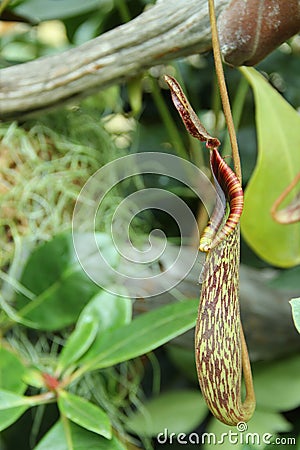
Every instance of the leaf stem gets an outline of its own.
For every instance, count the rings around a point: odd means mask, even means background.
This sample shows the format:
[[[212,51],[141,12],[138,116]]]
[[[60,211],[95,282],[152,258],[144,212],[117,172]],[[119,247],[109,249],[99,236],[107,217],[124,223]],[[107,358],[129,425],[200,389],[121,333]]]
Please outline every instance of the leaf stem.
[[[236,91],[232,106],[232,113],[235,129],[238,129],[241,119],[243,109],[247,92],[248,92],[249,86],[248,82],[246,81],[245,77],[242,76]],[[222,151],[222,155],[228,155],[230,151],[230,143],[229,136],[227,135]]]
[[[215,65],[216,72],[219,86],[222,104],[231,144],[232,150],[232,154],[234,163],[234,167],[236,175],[240,182],[242,181],[242,177],[240,160],[237,141],[230,105],[225,79],[220,49],[217,27],[214,3],[214,0],[208,0],[209,6],[209,12],[210,18],[212,39],[212,43]]]
[[[70,426],[69,420],[68,419],[65,415],[61,413],[60,415],[63,426],[63,427],[65,434],[67,445],[68,450],[74,450],[71,431]]]
[[[116,4],[120,14],[121,18],[124,23],[129,22],[131,19],[131,15],[128,7],[124,0],[117,0]]]
[[[30,404],[32,406],[37,406],[43,404],[47,404],[55,401],[56,399],[56,395],[54,392],[50,391],[46,391],[46,392],[37,395],[29,396],[26,397],[28,404]]]

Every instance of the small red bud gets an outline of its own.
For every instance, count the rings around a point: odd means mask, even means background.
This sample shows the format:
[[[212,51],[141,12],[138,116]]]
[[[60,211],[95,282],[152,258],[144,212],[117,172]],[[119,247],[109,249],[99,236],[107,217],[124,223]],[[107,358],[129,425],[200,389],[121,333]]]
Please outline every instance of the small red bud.
[[[51,391],[55,391],[59,385],[60,383],[56,378],[51,375],[47,373],[42,373],[42,375],[44,382],[45,386]]]

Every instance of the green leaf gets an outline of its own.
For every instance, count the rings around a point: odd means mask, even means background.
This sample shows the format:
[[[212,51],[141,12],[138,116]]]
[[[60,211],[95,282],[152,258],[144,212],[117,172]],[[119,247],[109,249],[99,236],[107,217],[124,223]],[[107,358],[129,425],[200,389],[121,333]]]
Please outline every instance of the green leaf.
[[[12,392],[3,390],[0,390],[0,410],[3,410],[26,405],[27,407],[31,406],[35,404],[35,402],[28,397],[24,396],[18,395]]]
[[[17,406],[19,407],[9,408],[11,409],[0,410],[0,431],[2,431],[8,427],[16,421],[28,408],[28,406]]]
[[[23,377],[26,373],[26,369],[18,357],[4,348],[0,348],[0,389],[11,391],[15,393],[21,394],[26,390],[26,385],[23,381]]]
[[[104,332],[128,323],[131,319],[132,311],[132,303],[130,299],[124,298],[102,291],[91,300],[82,311],[77,322],[75,330],[68,339],[59,357],[59,371],[64,368],[77,361],[83,356],[97,338],[97,344],[102,338]]]
[[[151,400],[144,405],[143,409],[131,415],[126,422],[126,427],[132,431],[139,435],[151,436],[155,436],[167,429],[169,434],[170,432],[178,433],[182,432],[187,433],[196,428],[206,416],[208,411],[205,401],[199,391],[187,390],[183,391],[174,391],[162,394],[158,397]]]
[[[21,283],[36,296],[31,300],[20,293],[16,299],[16,306],[19,310],[19,315],[28,319],[34,323],[36,328],[52,331],[68,326],[76,321],[82,309],[95,294],[99,291],[99,287],[86,275],[77,259],[74,248],[71,233],[65,233],[56,236],[50,241],[37,248],[29,258],[22,274]],[[98,233],[96,237],[102,249],[103,253],[108,254],[108,261],[112,266],[115,261],[115,255],[111,251],[112,241],[106,234]],[[87,247],[85,257],[85,264],[93,264],[93,256]],[[84,233],[81,238],[83,246],[85,241]]]
[[[276,434],[280,432],[286,432],[292,429],[291,423],[286,420],[282,415],[276,412],[271,412],[258,409],[254,414],[252,418],[248,423],[248,427],[247,431],[254,433],[258,433],[261,435],[268,432],[269,433]]]
[[[256,118],[258,141],[258,157],[256,167],[245,191],[245,205],[241,220],[241,229],[244,237],[247,242],[261,258],[273,265],[281,267],[290,267],[300,263],[300,223],[284,225],[276,223],[271,216],[270,212],[274,202],[295,177],[299,171],[300,163],[300,116],[260,74],[253,68],[240,68],[242,72],[250,83],[254,92],[256,111]],[[290,202],[290,195],[286,200],[286,204]]]
[[[101,436],[92,432],[88,431],[77,425],[70,423],[69,426],[71,438],[71,443],[67,441],[65,430],[60,420],[48,431],[48,432],[34,449],[37,450],[47,450],[51,449],[60,450],[127,450],[119,440],[113,436],[111,440],[108,440]]]
[[[39,389],[41,389],[45,387],[45,381],[40,370],[33,368],[31,368],[27,370],[24,376],[24,382],[28,383],[27,384],[27,385],[35,387]]]
[[[110,421],[106,413],[99,407],[78,396],[65,391],[60,391],[58,399],[58,406],[61,413],[73,422],[88,430],[103,436],[108,439],[111,439],[112,435]]]
[[[198,379],[195,361],[195,354],[194,349],[190,348],[180,347],[182,346],[176,345],[168,344],[166,350],[169,357],[174,365],[182,372],[183,372],[188,379],[198,384]]]
[[[290,302],[292,309],[293,321],[294,319],[295,326],[298,332],[300,333],[300,298],[294,298],[296,299],[291,299]]]
[[[21,396],[9,391],[0,390],[0,432],[6,428],[13,423],[30,407],[34,405],[34,401],[31,401],[30,397]]]
[[[254,384],[257,403],[257,407],[269,410],[270,411],[285,411],[293,409],[300,405],[300,379],[299,375],[300,371],[300,355],[296,355],[291,357],[268,363],[257,363],[253,365]]]
[[[274,288],[279,289],[286,290],[291,292],[293,290],[297,292],[299,289],[300,270],[300,266],[297,266],[292,268],[284,270],[279,271],[279,274],[275,277],[270,280],[268,284],[270,286]]]
[[[19,6],[14,9],[18,14],[38,20],[65,19],[63,18],[73,17],[77,15],[83,14],[97,8],[102,4],[110,2],[107,0],[86,0],[83,2],[80,0],[61,0],[54,2],[51,0],[26,0]]]
[[[59,356],[58,365],[57,369],[59,373],[72,364],[79,360],[82,355],[84,355],[94,341],[98,331],[98,323],[97,318],[91,318],[87,317],[85,321],[81,321],[80,325],[76,325],[75,329],[68,339],[62,351]]]
[[[98,347],[93,345],[87,354],[89,360],[87,365],[90,369],[103,368],[131,359],[151,351],[167,342],[171,339],[183,333],[191,328],[195,325],[198,306],[198,299],[180,302],[162,307],[141,315],[135,319],[129,324],[105,334]],[[91,360],[91,356],[95,357]]]

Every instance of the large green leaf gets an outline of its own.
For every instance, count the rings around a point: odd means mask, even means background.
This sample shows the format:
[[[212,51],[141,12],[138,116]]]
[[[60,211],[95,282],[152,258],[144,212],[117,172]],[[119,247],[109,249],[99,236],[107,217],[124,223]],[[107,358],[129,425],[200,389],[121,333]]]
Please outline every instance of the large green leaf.
[[[12,392],[4,390],[0,390],[0,409],[1,411],[7,409],[22,406],[33,406],[35,403],[34,398],[33,400],[29,397],[18,395]]]
[[[87,351],[97,338],[97,344],[102,338],[104,332],[128,323],[131,319],[132,311],[132,303],[130,299],[118,297],[107,292],[102,291],[93,298],[85,307],[79,317],[74,331],[68,339],[59,357],[59,372],[69,365],[79,360]]]
[[[290,305],[291,303],[293,317],[296,329],[300,334],[300,298],[295,298],[290,300]]]
[[[58,406],[61,413],[73,422],[88,430],[98,434],[106,438],[111,439],[112,435],[110,421],[106,413],[99,407],[80,397],[66,391],[60,391],[58,399]]]
[[[241,228],[244,238],[248,243],[261,258],[274,265],[281,267],[290,267],[300,263],[300,223],[285,225],[276,223],[271,216],[270,212],[274,202],[295,177],[300,167],[300,116],[260,74],[253,68],[241,68],[242,72],[250,83],[254,92],[256,111],[256,119],[258,142],[258,157],[256,167],[245,191],[245,205],[241,220]],[[290,201],[292,197],[288,196],[286,203]]]
[[[18,394],[22,394],[26,389],[26,385],[23,381],[23,377],[25,374],[26,370],[19,358],[14,354],[10,352],[4,348],[0,348],[0,389],[11,391]]]
[[[0,390],[0,432],[6,428],[17,420],[29,407],[34,405],[34,403],[30,398],[15,394],[15,393],[3,390]]]
[[[164,344],[173,338],[181,334],[194,326],[196,321],[198,305],[198,300],[189,300],[165,306],[139,316],[130,323],[105,334],[99,345],[92,345],[86,356],[87,360],[87,365],[90,369],[103,368],[131,359],[146,353]]]
[[[56,236],[50,241],[40,246],[31,254],[22,274],[21,283],[36,296],[30,300],[22,294],[17,295],[16,306],[19,311],[19,315],[33,322],[35,327],[44,330],[57,330],[74,323],[77,319],[82,309],[95,294],[99,291],[99,287],[86,275],[77,259],[74,248],[71,233],[65,233]],[[109,263],[113,265],[115,261],[115,254],[110,253],[111,240],[107,235],[99,233],[96,237],[102,249],[108,256]],[[93,261],[93,254],[89,255],[87,248],[86,253],[87,261]],[[85,235],[83,233],[82,241]]]
[[[169,392],[162,394],[158,397],[151,400],[139,411],[131,415],[126,423],[126,427],[137,434],[149,436],[155,436],[167,429],[169,433],[188,433],[197,427],[205,417],[208,412],[207,406],[202,396],[199,391],[185,390]]]
[[[293,409],[300,405],[300,355],[296,355],[291,357],[278,360],[278,361],[266,363],[257,363],[253,366],[254,384],[257,403],[257,407],[265,410],[274,411],[285,411]]]
[[[113,437],[109,440],[92,432],[88,431],[81,427],[72,423],[67,423],[64,427],[60,420],[58,421],[43,438],[35,448],[35,450],[48,450],[52,449],[57,450],[126,450],[117,438]],[[66,434],[67,431],[68,437]]]
[[[68,339],[62,351],[59,356],[58,365],[57,369],[59,374],[60,373],[69,366],[75,363],[79,360],[81,356],[85,354],[90,347],[94,341],[97,335],[98,331],[98,324],[97,317],[87,317],[86,321],[81,321],[80,325],[76,325],[75,329]]]

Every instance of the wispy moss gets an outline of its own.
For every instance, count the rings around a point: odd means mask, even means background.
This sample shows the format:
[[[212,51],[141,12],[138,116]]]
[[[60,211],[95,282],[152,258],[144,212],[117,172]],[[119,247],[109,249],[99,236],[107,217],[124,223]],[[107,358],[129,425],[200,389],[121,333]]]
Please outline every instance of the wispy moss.
[[[0,125],[0,242],[2,250],[0,260],[0,264],[2,268],[11,261],[14,253],[14,241],[25,236],[33,242],[43,239],[48,239],[55,234],[71,226],[71,221],[73,209],[77,196],[87,179],[98,169],[119,155],[110,136],[104,129],[101,124],[100,118],[78,111],[58,111],[38,121],[28,122],[20,126],[15,123]]]

